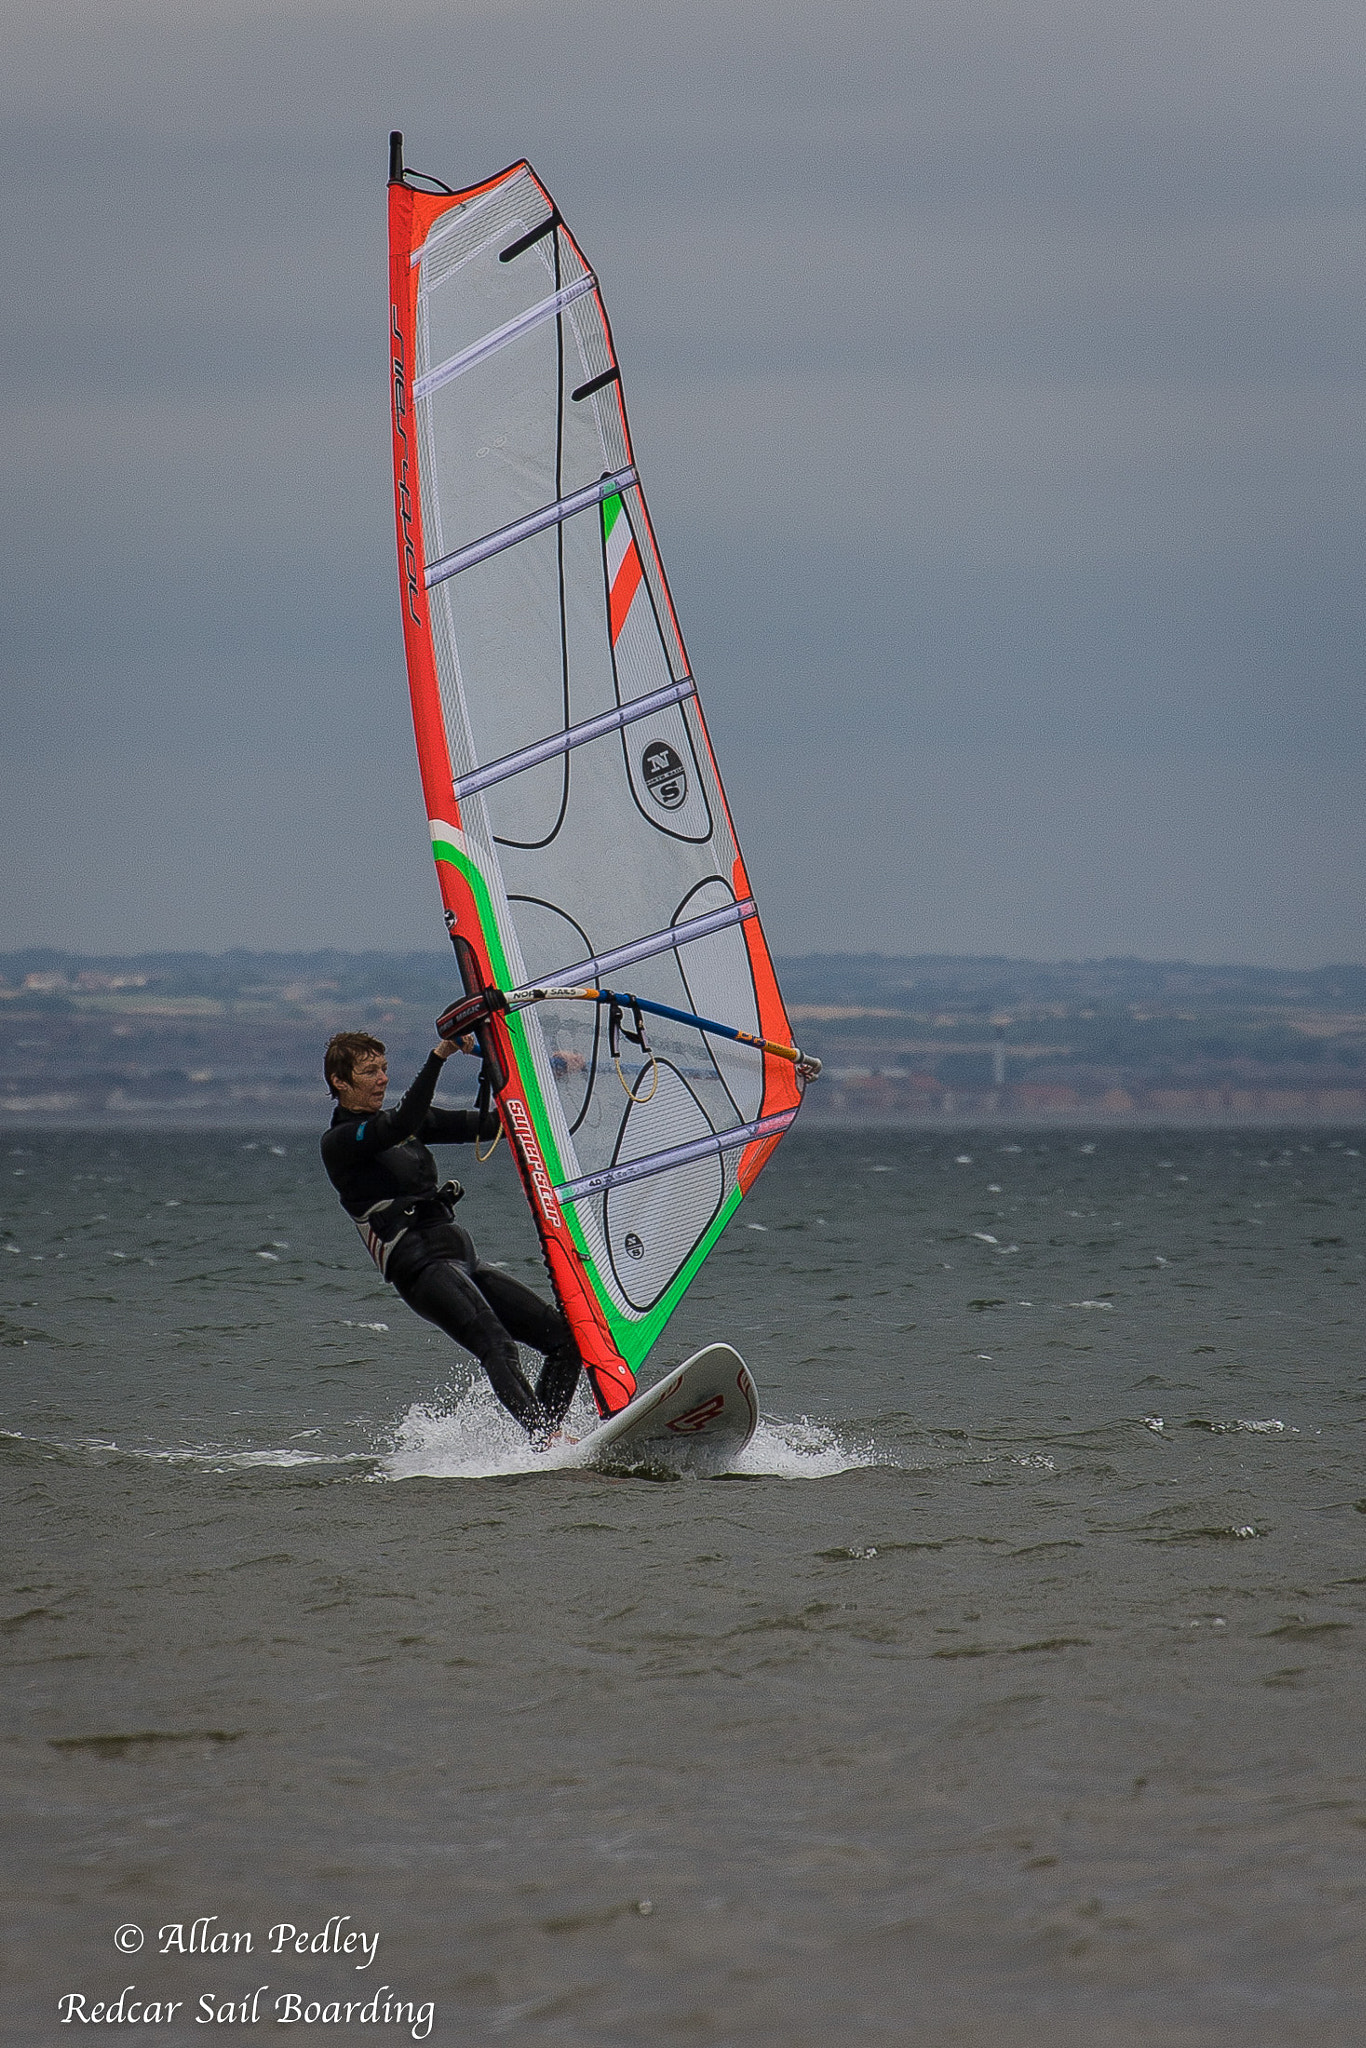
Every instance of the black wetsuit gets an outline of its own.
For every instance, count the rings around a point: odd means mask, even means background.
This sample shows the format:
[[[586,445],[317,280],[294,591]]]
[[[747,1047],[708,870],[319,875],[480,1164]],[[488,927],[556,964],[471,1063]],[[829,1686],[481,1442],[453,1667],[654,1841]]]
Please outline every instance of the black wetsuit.
[[[515,1278],[481,1262],[469,1234],[452,1220],[456,1193],[439,1189],[436,1163],[426,1143],[465,1143],[497,1135],[497,1113],[435,1109],[431,1102],[442,1063],[433,1052],[396,1109],[367,1114],[338,1106],[320,1145],[326,1171],[384,1277],[414,1310],[477,1355],[500,1401],[533,1436],[545,1436],[561,1422],[576,1389],[581,1363],[564,1316]],[[521,1370],[517,1340],[546,1354],[534,1391]]]

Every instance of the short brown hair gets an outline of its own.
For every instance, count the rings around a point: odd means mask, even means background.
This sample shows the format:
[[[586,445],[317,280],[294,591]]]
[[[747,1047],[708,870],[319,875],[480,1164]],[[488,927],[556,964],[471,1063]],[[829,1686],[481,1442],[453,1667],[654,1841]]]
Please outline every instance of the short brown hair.
[[[324,1073],[330,1093],[336,1095],[336,1080],[348,1085],[352,1080],[356,1061],[361,1058],[376,1055],[384,1056],[387,1050],[384,1044],[372,1035],[362,1031],[342,1031],[333,1035],[326,1047],[324,1057]]]

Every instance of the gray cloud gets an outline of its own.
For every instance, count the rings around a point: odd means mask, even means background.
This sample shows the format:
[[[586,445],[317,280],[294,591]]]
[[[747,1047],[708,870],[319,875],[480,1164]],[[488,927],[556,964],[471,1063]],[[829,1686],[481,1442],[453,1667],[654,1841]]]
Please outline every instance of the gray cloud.
[[[605,280],[647,489],[771,936],[781,948],[1146,952],[1291,963],[1362,955],[1359,301],[1364,232],[1359,12],[1342,5],[874,4],[635,7],[523,0],[436,6],[79,0],[63,9],[12,4],[0,98],[0,224],[7,270],[0,383],[10,454],[2,503],[6,764],[4,944],[425,944],[440,937],[409,734],[393,581],[382,326],[384,136],[402,125],[412,162],[461,183],[529,154]]]

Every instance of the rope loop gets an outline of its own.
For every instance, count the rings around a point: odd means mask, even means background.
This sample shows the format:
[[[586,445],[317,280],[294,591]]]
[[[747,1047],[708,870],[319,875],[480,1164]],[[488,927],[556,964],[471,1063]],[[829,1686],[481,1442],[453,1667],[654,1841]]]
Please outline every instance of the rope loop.
[[[476,1111],[478,1122],[482,1123],[490,1108],[493,1089],[493,1075],[486,1060],[481,1068],[476,1099]],[[477,1164],[484,1164],[493,1156],[502,1135],[501,1120],[487,1151],[481,1152],[477,1132],[474,1143],[474,1153]]]
[[[648,1094],[639,1094],[634,1092],[624,1073],[619,1057],[614,1056],[614,1063],[619,1081],[628,1098],[633,1104],[642,1105],[652,1100],[658,1088],[659,1076],[659,1065],[653,1050],[647,1047],[647,1051],[652,1071],[652,1081]],[[646,1070],[642,1067],[641,1074]]]

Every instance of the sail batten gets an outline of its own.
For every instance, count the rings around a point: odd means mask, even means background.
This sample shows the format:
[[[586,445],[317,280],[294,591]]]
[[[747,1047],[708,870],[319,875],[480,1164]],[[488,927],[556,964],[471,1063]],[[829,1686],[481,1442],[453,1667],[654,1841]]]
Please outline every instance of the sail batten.
[[[669,704],[680,702],[695,693],[695,685],[690,677],[683,681],[650,693],[644,697],[537,742],[526,748],[457,778],[454,793],[462,799],[554,757],[638,721]]]
[[[514,260],[555,230],[562,223],[558,208],[553,206],[550,212],[542,222],[522,236],[510,246],[500,251],[499,261],[505,264]]]
[[[621,946],[610,952],[579,961],[545,976],[542,986],[571,985],[607,975],[707,937],[757,915],[757,907],[749,898],[721,910],[674,925]]]
[[[747,1145],[756,1139],[779,1136],[790,1124],[797,1113],[793,1110],[634,1160],[556,1187],[556,1193],[563,1202],[578,1200],[584,1196],[660,1175],[703,1158]]]
[[[636,481],[635,468],[629,467],[557,500],[438,559],[426,568],[425,579],[428,588],[453,577],[603,501]]]
[[[413,398],[421,400],[497,352],[542,322],[562,311],[585,293],[596,288],[596,279],[589,273],[488,334],[417,379],[413,387]]]
[[[617,359],[597,277],[532,168],[523,162],[464,192],[433,194],[390,183],[391,370],[397,535],[410,692],[436,871],[467,991],[500,990],[485,1033],[497,1056],[499,1108],[555,1288],[604,1414],[629,1400],[637,1371],[801,1102],[790,1032],[636,470]],[[649,1046],[635,1082],[619,1065],[617,998],[585,1001],[586,987],[630,967],[632,1002],[650,1011]]]

